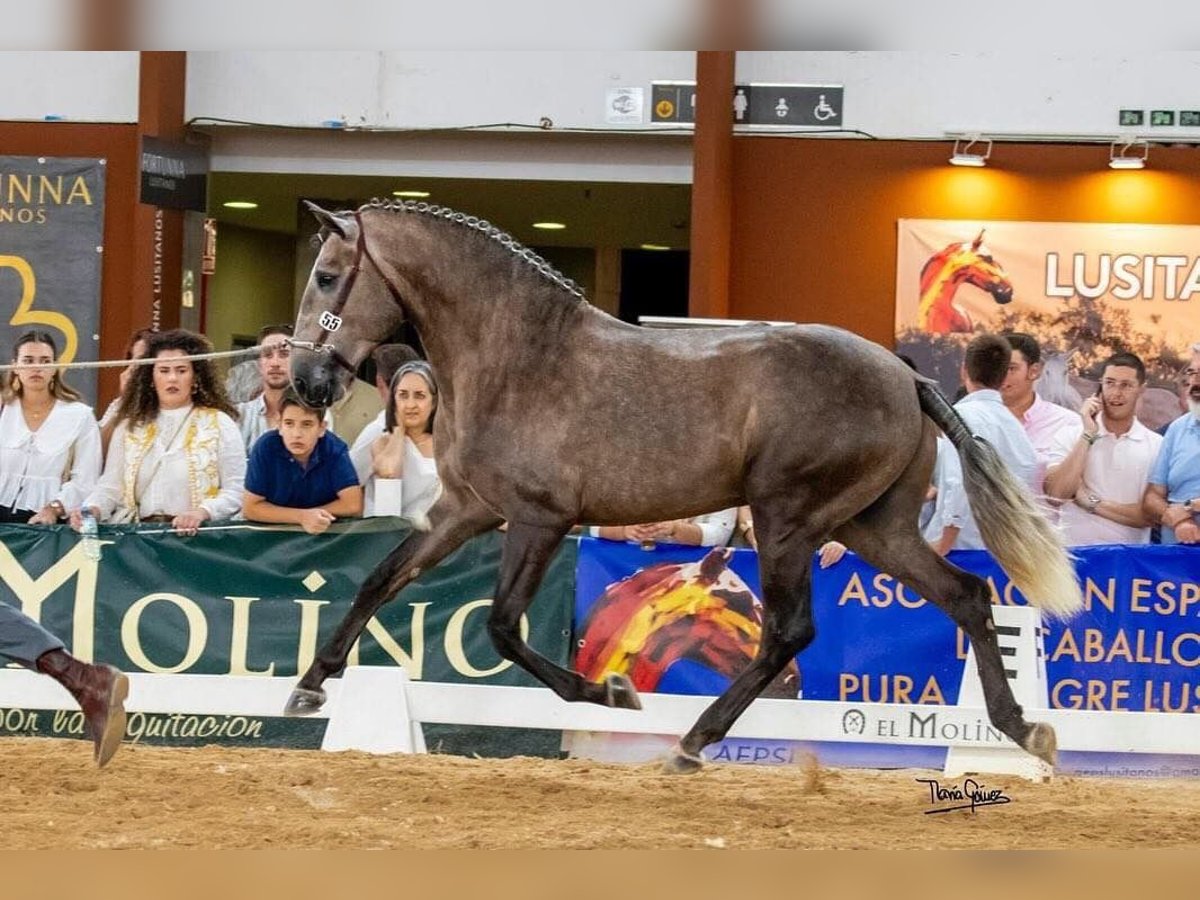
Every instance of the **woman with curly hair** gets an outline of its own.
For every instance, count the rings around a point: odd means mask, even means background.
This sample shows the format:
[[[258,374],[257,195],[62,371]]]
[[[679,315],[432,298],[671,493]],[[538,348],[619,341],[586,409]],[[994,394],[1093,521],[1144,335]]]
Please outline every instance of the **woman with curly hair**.
[[[236,413],[210,360],[191,360],[189,356],[212,352],[212,344],[204,337],[182,329],[153,334],[147,341],[146,357],[155,361],[136,368],[122,396],[105,470],[86,504],[101,521],[168,521],[180,534],[195,534],[201,522],[232,517],[240,510],[246,464],[244,445],[235,419]],[[80,526],[79,512],[72,515],[72,525]]]

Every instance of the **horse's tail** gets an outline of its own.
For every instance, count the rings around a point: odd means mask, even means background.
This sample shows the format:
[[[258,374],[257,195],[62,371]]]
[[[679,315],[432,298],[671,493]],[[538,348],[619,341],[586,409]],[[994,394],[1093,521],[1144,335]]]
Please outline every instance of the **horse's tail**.
[[[957,449],[962,463],[963,479],[970,506],[985,544],[1029,602],[1058,617],[1067,618],[1082,609],[1084,601],[1074,568],[1057,532],[1038,509],[1031,495],[1008,469],[990,444],[982,438],[972,435],[963,420],[933,383],[918,379],[917,388],[921,409],[946,435]]]

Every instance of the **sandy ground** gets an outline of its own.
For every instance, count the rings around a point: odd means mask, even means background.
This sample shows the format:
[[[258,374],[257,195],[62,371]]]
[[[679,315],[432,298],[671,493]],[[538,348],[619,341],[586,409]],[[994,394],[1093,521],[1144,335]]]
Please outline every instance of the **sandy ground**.
[[[1200,847],[1200,780],[1125,780],[1061,777],[1048,784],[1031,784],[1012,777],[981,777],[986,790],[1001,789],[1010,803],[934,814],[926,811],[962,801],[931,802],[929,786],[915,779],[940,777],[932,771],[829,770],[812,764],[786,767],[710,766],[694,777],[667,776],[649,765],[629,766],[535,759],[487,760],[444,755],[375,757],[356,753],[126,746],[104,771],[91,766],[90,745],[66,739],[0,739],[0,796],[6,849],[53,848],[929,848]]]

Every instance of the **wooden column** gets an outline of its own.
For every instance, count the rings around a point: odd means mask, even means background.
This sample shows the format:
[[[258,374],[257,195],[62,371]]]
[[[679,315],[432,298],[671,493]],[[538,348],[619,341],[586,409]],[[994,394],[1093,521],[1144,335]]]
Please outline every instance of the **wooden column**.
[[[139,202],[135,212],[135,287],[133,328],[150,326],[163,330],[179,327],[182,262],[183,210],[145,205]],[[138,135],[182,142],[184,135],[184,115],[186,52],[141,52],[140,57]]]
[[[132,194],[110,194],[108,217],[132,218],[132,227],[121,232],[119,257],[111,246],[106,250],[104,283],[108,285],[115,277],[128,287],[116,303],[106,288],[102,311],[100,354],[102,359],[120,359],[132,331],[156,325],[161,330],[179,326],[182,261],[183,211],[142,204],[139,199],[141,138],[146,135],[171,140],[183,139],[186,54],[182,52],[140,52],[138,120],[132,158],[123,164],[133,171],[120,173],[122,182],[132,179]],[[100,410],[117,393],[117,369],[103,369],[99,377]],[[130,266],[126,272],[113,269],[127,258]],[[121,210],[111,208],[113,204],[125,205]],[[117,174],[110,171],[110,180]]]
[[[697,89],[695,122],[689,281],[689,313],[691,317],[728,318],[730,309],[730,277],[731,255],[733,135],[732,121],[735,51],[697,51]]]

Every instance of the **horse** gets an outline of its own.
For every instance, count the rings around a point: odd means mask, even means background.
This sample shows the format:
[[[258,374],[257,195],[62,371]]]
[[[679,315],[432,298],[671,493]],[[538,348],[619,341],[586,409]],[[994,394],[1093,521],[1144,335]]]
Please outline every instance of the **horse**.
[[[342,670],[351,647],[378,608],[469,538],[508,523],[487,631],[499,654],[519,664],[562,698],[635,710],[642,704],[630,680],[616,673],[593,683],[541,656],[522,639],[520,622],[560,541],[578,523],[609,525],[680,518],[748,503],[755,521],[763,598],[762,638],[756,655],[668,753],[665,770],[684,774],[701,768],[703,748],[723,738],[735,720],[816,634],[810,601],[813,552],[830,535],[939,605],[965,632],[973,645],[991,723],[1027,751],[1054,764],[1057,738],[1048,723],[1027,723],[1007,681],[991,614],[988,583],[949,564],[922,540],[916,525],[933,464],[936,428],[948,434],[963,460],[964,480],[985,541],[1027,599],[1052,614],[1068,616],[1084,604],[1071,563],[1055,534],[988,443],[974,437],[938,389],[881,346],[841,329],[819,325],[654,330],[623,323],[587,303],[579,289],[533,252],[485,221],[423,202],[374,200],[353,211],[330,212],[308,204],[320,225],[320,247],[298,311],[291,362],[293,387],[311,405],[329,405],[343,392],[360,361],[406,319],[414,326],[437,376],[440,399],[434,434],[443,492],[428,514],[366,578],[347,613],[295,686],[284,715],[311,715],[325,702],[324,681]]]
[[[1034,385],[1035,393],[1044,400],[1064,407],[1073,411],[1078,411],[1085,395],[1090,397],[1095,393],[1096,383],[1083,380],[1074,375],[1070,369],[1070,361],[1074,351],[1062,352],[1047,352],[1043,357],[1042,373]]]
[[[983,246],[984,231],[982,229],[974,240],[952,243],[928,259],[922,268],[920,276],[919,325],[921,330],[932,334],[971,333],[975,330],[970,315],[953,301],[961,283],[968,283],[988,292],[997,304],[1009,304],[1013,295],[1013,285],[1003,268]]]

